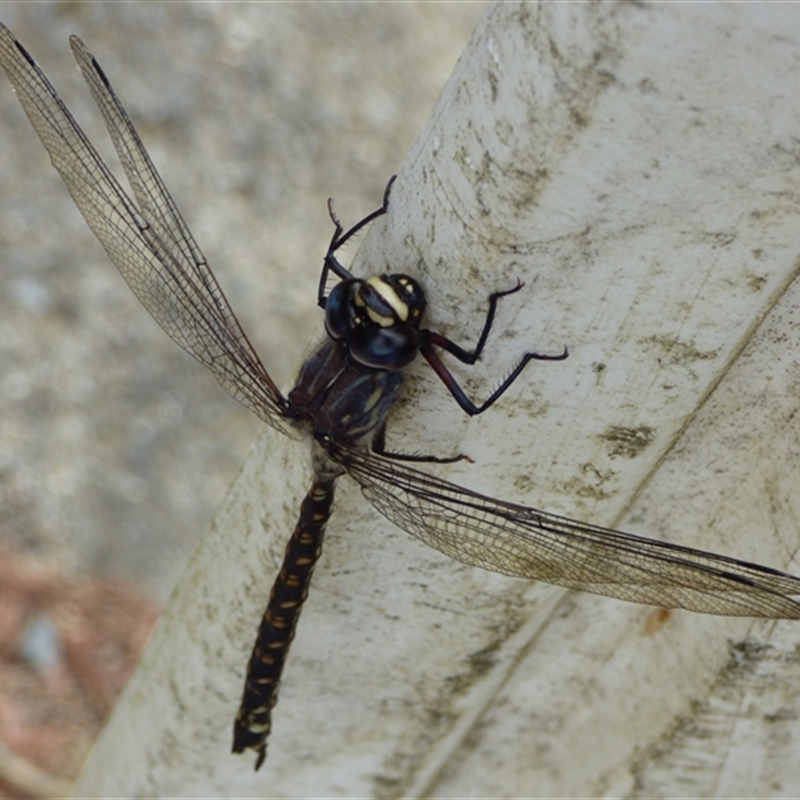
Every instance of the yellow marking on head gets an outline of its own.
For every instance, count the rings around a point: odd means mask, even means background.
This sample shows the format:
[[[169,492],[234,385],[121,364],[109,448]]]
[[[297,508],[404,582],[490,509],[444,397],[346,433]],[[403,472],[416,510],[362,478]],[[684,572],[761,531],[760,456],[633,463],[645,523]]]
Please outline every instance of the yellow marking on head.
[[[380,276],[373,276],[367,280],[367,284],[373,287],[375,290],[392,309],[399,320],[404,322],[407,321],[409,311],[407,303],[401,299],[394,288]],[[374,322],[382,327],[388,327],[394,323],[394,319],[385,323],[381,320],[388,319],[374,313],[371,309],[367,309],[369,316]]]
[[[389,317],[379,314],[372,309],[368,308],[367,310],[367,314],[371,321],[378,325],[380,327],[385,328],[390,327],[395,324],[395,320],[393,317]]]

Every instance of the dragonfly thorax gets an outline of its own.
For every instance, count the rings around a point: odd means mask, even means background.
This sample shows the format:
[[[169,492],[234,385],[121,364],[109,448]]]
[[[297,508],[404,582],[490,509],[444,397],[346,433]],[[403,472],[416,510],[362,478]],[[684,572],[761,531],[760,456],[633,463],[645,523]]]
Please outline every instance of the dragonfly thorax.
[[[426,303],[423,291],[415,280],[404,274],[374,276],[366,280],[352,278],[341,281],[330,293],[326,302],[326,329],[331,339],[344,342],[352,359],[364,366],[379,369],[401,369],[412,362],[419,350],[419,327]]]

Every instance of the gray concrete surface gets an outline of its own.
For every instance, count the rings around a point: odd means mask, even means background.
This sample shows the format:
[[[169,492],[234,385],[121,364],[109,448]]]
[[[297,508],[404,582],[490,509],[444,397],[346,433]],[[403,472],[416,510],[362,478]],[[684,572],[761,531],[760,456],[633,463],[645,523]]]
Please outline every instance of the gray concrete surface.
[[[78,33],[106,70],[262,357],[278,383],[286,383],[320,321],[314,305],[317,273],[330,231],[324,200],[334,194],[341,218],[351,222],[378,204],[385,182],[411,146],[484,7],[483,3],[432,4],[8,3],[0,6],[0,17],[30,50],[92,139],[114,166],[110,143],[69,51],[68,35]],[[57,558],[66,569],[99,571],[139,581],[156,597],[164,600],[236,473],[259,426],[258,420],[226,396],[209,374],[175,346],[138,305],[77,212],[3,76],[0,95],[0,540]]]

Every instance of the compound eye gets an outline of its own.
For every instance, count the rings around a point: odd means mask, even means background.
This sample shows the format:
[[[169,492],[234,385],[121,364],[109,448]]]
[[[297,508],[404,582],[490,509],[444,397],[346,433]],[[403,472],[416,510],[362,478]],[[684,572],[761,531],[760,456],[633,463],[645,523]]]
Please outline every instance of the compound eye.
[[[333,288],[326,299],[325,312],[325,324],[328,335],[336,341],[344,339],[355,326],[355,310],[353,304],[353,298],[358,287],[363,281],[356,279],[349,279],[340,282]]]
[[[346,339],[352,358],[362,365],[372,368],[390,370],[403,368],[412,362],[417,354],[419,346],[419,332],[410,324],[399,324],[386,328],[354,328]]]

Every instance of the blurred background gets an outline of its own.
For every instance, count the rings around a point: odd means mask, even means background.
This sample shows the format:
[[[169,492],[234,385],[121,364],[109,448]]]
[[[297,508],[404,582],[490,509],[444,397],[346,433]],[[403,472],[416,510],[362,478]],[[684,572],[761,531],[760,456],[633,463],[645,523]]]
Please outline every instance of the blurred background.
[[[68,47],[69,34],[79,34],[108,74],[262,358],[278,383],[284,386],[322,320],[314,303],[321,260],[332,230],[324,202],[333,195],[340,218],[351,223],[379,205],[386,180],[398,169],[439,94],[483,8],[483,4],[457,4],[4,3],[0,17],[30,51],[102,154],[116,170],[116,156]],[[225,395],[210,375],[170,341],[135,300],[78,213],[4,77],[0,81],[0,401],[0,537],[29,551],[57,553],[63,567],[132,577],[160,602],[166,597],[243,459],[261,423]]]
[[[387,178],[400,167],[484,9],[485,3],[313,3],[3,3],[0,18],[30,51],[96,146],[119,175],[113,149],[69,50],[68,35],[78,34],[97,58],[114,85],[257,350],[278,384],[287,385],[307,343],[322,326],[315,300],[321,259],[332,231],[324,202],[331,195],[345,225],[378,207]],[[81,582],[128,586],[137,618],[153,619],[155,606],[164,602],[240,466],[261,423],[220,389],[211,375],[171,342],[135,300],[78,213],[3,75],[0,79],[0,539],[9,569],[0,574],[0,635],[7,652],[25,629],[26,603],[46,607],[47,587],[67,586],[74,619]],[[37,592],[22,588],[33,562]],[[98,590],[91,596],[107,609],[110,595]],[[0,725],[14,714],[0,702]],[[110,627],[132,627],[124,613]]]

